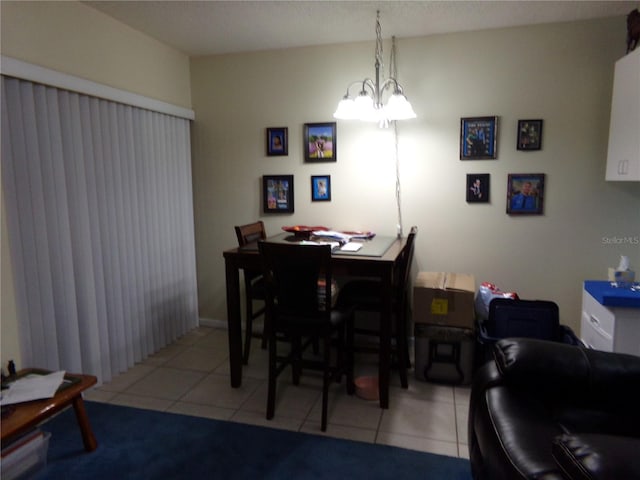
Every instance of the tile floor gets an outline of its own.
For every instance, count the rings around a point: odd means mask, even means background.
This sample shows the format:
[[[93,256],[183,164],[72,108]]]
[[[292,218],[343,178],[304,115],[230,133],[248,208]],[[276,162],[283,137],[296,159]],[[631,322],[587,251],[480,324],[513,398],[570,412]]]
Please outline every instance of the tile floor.
[[[343,383],[334,385],[330,394],[328,428],[324,434],[320,430],[321,379],[316,372],[304,372],[300,386],[293,386],[286,371],[279,378],[275,418],[266,421],[267,363],[266,351],[260,349],[259,339],[254,339],[249,365],[244,367],[242,387],[235,389],[230,388],[227,334],[225,329],[199,327],[108,383],[87,392],[84,398],[94,401],[205,417],[389,445],[468,459],[467,425],[470,388],[439,385],[418,381],[411,371],[408,391],[401,388],[397,372],[392,371],[392,380],[389,410],[380,409],[377,402],[347,395]],[[375,373],[376,369],[375,355],[357,355],[356,360],[356,376]]]

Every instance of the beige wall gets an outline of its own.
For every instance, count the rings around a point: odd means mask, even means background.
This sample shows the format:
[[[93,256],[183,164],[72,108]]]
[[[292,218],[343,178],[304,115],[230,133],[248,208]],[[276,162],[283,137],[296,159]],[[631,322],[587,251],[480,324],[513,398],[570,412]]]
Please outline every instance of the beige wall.
[[[189,61],[187,56],[140,33],[83,4],[76,2],[15,2],[3,0],[0,4],[1,54],[58,71],[183,107],[191,108]],[[8,250],[8,238],[3,203],[1,225],[2,242],[1,273],[1,362],[5,368],[9,359],[14,359],[19,368],[21,363],[16,321],[17,317],[13,280]]]
[[[607,267],[617,265],[620,254],[628,255],[640,271],[640,247],[637,243],[614,246],[605,239],[628,238],[640,239],[640,183],[604,182],[610,102],[614,62],[624,54],[626,26],[622,18],[435,36],[398,40],[398,73],[419,118],[398,124],[404,230],[415,224],[420,228],[415,252],[418,270],[474,273],[478,282],[490,281],[505,289],[517,290],[523,298],[553,300],[559,304],[563,322],[578,331],[582,280],[605,278]],[[193,158],[196,239],[200,316],[226,320],[223,250],[236,244],[232,226],[263,218],[269,233],[275,234],[286,224],[324,225],[338,229],[370,229],[382,234],[395,235],[393,134],[369,124],[338,121],[337,163],[304,164],[302,156],[303,123],[331,121],[333,112],[348,83],[373,74],[373,40],[367,43],[198,58],[191,61],[192,94],[195,113]],[[459,125],[461,116],[499,115],[498,160],[459,161]],[[505,214],[507,173],[546,173],[545,215],[512,217]],[[295,213],[291,215],[261,215],[260,179],[263,174],[295,174]],[[517,119],[540,118],[544,120],[543,150],[522,153],[515,148]],[[465,196],[466,173],[491,173],[491,204],[466,204]],[[265,127],[289,127],[289,157],[265,157]],[[332,202],[310,202],[310,175],[329,174],[332,180]]]

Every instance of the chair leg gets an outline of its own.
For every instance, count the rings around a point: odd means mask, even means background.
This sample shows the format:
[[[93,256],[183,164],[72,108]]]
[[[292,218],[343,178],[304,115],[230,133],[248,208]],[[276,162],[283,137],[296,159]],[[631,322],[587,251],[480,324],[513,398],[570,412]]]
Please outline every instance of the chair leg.
[[[253,314],[252,301],[250,297],[247,297],[246,306],[246,314],[245,337],[243,357],[243,364],[247,366],[249,357],[251,344],[252,334]]]
[[[274,417],[275,409],[276,386],[277,374],[277,340],[275,335],[270,335],[268,344],[269,350],[268,355],[269,359],[268,364],[268,388],[267,407],[266,418],[269,420]]]
[[[355,392],[354,373],[354,320],[352,315],[345,324],[346,334],[346,343],[345,347],[346,353],[346,381],[347,393],[352,396]]]
[[[321,431],[325,432],[327,429],[328,405],[328,392],[332,377],[331,372],[331,333],[329,332],[324,335],[323,342],[324,369],[323,374],[322,406],[321,423]]]
[[[292,378],[292,383],[295,385],[299,385],[302,371],[302,339],[299,335],[295,335],[291,340],[291,356]]]

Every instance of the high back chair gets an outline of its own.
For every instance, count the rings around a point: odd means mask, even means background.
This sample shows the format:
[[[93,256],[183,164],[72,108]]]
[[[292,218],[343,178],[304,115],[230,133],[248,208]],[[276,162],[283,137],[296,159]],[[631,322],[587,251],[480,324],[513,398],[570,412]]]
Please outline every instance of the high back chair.
[[[244,270],[244,276],[245,288],[246,310],[245,337],[243,355],[243,363],[246,365],[248,361],[253,333],[253,321],[261,316],[265,311],[264,305],[254,311],[254,300],[265,302],[265,292],[264,283],[261,270]],[[239,246],[244,246],[253,242],[266,239],[266,233],[263,221],[258,221],[253,223],[240,226],[235,226],[235,231],[238,241]],[[266,348],[266,336],[262,334],[258,336],[262,338],[262,348]]]
[[[327,245],[308,245],[259,242],[259,249],[263,264],[263,272],[266,288],[266,327],[269,355],[268,378],[267,419],[272,419],[275,412],[277,376],[291,364],[293,384],[298,384],[304,367],[323,371],[321,431],[326,431],[327,426],[328,398],[329,385],[335,379],[340,380],[344,373],[347,378],[347,393],[352,394],[354,390],[353,379],[353,313],[351,309],[333,308],[331,287],[332,283],[331,248]],[[307,346],[313,343],[314,339],[319,339],[321,347],[321,360],[311,360],[304,358],[303,354]],[[283,353],[278,350],[283,338],[290,348]],[[333,355],[333,344],[337,351],[333,362]]]
[[[411,364],[408,343],[408,319],[407,310],[411,265],[413,259],[415,238],[418,230],[415,225],[411,229],[397,263],[394,273],[392,298],[393,322],[392,328],[394,343],[392,347],[403,388],[408,388],[408,378],[407,371]],[[380,313],[382,308],[381,301],[381,284],[379,280],[360,279],[347,282],[340,290],[338,302],[342,307],[351,307],[358,311]],[[374,336],[379,339],[380,326],[378,322],[373,324],[368,320],[366,325],[357,325],[354,332],[360,336]],[[372,347],[370,341],[366,345],[356,344],[354,348],[357,351],[376,351],[378,346]]]

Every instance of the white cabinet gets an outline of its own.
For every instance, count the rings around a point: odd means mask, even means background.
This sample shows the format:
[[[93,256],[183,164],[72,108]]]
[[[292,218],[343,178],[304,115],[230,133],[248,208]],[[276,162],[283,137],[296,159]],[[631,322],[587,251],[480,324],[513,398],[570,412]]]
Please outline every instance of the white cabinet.
[[[640,308],[626,308],[603,306],[585,289],[583,293],[582,314],[580,335],[583,342],[590,348],[601,350],[633,354],[640,356]]]
[[[606,181],[640,181],[640,47],[616,62],[612,101],[606,175]]]

